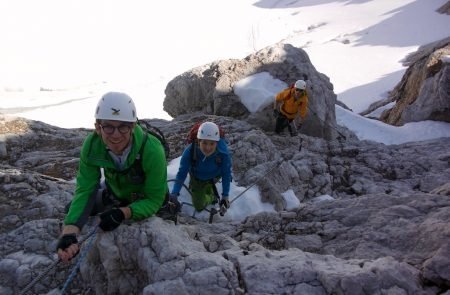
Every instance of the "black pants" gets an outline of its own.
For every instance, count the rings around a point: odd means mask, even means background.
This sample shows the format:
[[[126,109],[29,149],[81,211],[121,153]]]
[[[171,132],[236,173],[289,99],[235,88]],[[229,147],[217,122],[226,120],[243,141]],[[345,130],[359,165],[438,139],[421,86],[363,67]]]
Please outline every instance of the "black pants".
[[[87,223],[89,216],[94,216],[98,214],[113,208],[114,207],[123,207],[128,205],[128,203],[121,202],[121,201],[115,198],[113,194],[109,192],[107,188],[99,186],[91,195],[82,213],[79,218],[74,225],[81,229]],[[70,201],[65,208],[67,213],[71,205]]]
[[[117,199],[108,189],[102,185],[99,185],[97,189],[92,193],[82,213],[74,225],[81,229],[88,221],[89,217],[98,215],[100,213],[104,212],[113,208],[125,207],[129,205],[130,203],[126,201]],[[167,190],[165,197],[162,207],[161,206],[160,211],[164,211],[167,206],[169,199],[169,193]],[[70,201],[65,208],[67,214],[71,205]],[[159,211],[155,214],[158,215]]]
[[[277,118],[276,121],[275,131],[277,134],[281,133],[287,126],[291,135],[293,135],[293,131],[290,123],[294,120],[291,120],[287,118],[287,117],[280,113],[279,113]]]

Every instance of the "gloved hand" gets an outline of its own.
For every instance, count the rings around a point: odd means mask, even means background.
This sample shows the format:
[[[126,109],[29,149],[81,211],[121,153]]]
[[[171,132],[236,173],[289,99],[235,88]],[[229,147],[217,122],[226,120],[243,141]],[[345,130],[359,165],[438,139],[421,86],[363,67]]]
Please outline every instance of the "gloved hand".
[[[180,212],[181,210],[181,205],[178,199],[179,194],[169,194],[169,204],[171,211],[172,209],[174,213]]]
[[[222,198],[219,203],[220,209],[219,211],[221,216],[224,216],[227,211],[227,210],[230,206],[230,203],[228,197],[222,197]]]
[[[109,231],[113,230],[118,227],[125,218],[125,216],[121,209],[117,208],[115,208],[100,214],[100,218],[101,220],[99,226],[103,231]]]
[[[65,234],[59,239],[56,250],[58,251],[59,249],[63,250],[63,251],[69,247],[73,244],[78,244],[78,241],[76,237],[76,234]]]
[[[223,205],[227,210],[230,206],[230,202],[228,198],[222,197],[222,199],[221,199],[219,204],[221,208]]]
[[[179,194],[177,193],[172,193],[170,194],[169,195],[169,202],[178,202],[178,198]]]
[[[273,111],[273,115],[276,119],[278,117],[279,111],[276,109],[274,109]]]

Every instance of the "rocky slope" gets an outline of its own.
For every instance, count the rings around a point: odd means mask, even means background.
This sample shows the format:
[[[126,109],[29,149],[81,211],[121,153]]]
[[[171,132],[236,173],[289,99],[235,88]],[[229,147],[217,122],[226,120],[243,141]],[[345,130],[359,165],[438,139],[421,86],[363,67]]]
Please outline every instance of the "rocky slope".
[[[390,93],[388,97],[384,100],[373,104],[362,115],[368,114],[377,108],[392,102],[395,102],[394,106],[385,110],[381,115],[380,120],[392,125],[401,125],[411,122],[417,122],[427,120],[450,122],[450,37],[445,39],[420,47],[418,51],[407,57],[404,63],[408,68],[402,79]]]
[[[172,147],[172,157],[179,156],[183,147],[183,138],[192,122],[206,118],[216,121],[226,128],[233,154],[235,179],[241,186],[249,185],[277,161],[282,162],[259,186],[265,201],[275,204],[278,213],[261,213],[239,222],[217,216],[212,224],[184,215],[180,216],[178,225],[156,217],[137,223],[121,225],[116,231],[108,233],[98,232],[81,268],[81,273],[70,283],[69,294],[376,294],[443,294],[450,286],[450,138],[393,146],[355,140],[351,135],[345,140],[331,141],[303,135],[293,138],[266,133],[244,121],[218,116],[186,115],[169,122],[151,121],[163,129]],[[10,120],[3,119],[0,126],[2,135],[2,160],[0,166],[1,229],[0,234],[0,294],[16,294],[55,260],[54,252],[65,205],[71,198],[79,148],[88,129],[63,129],[23,119]],[[28,293],[56,293],[66,281],[72,267],[59,264],[38,282]],[[291,188],[302,202],[299,208],[288,211],[280,194]],[[322,195],[334,196],[335,200],[319,201]],[[85,227],[84,236],[93,228]]]
[[[241,61],[223,61],[196,68],[177,77],[167,86],[164,108],[176,119],[169,122],[162,120],[147,120],[164,132],[172,151],[170,160],[181,155],[188,130],[196,121],[213,120],[225,129],[233,159],[234,181],[240,186],[249,186],[269,171],[268,175],[257,184],[263,201],[274,205],[275,213],[260,213],[239,221],[216,215],[212,224],[185,214],[180,215],[178,224],[156,217],[141,222],[124,224],[111,233],[95,232],[91,241],[84,244],[80,274],[73,278],[66,293],[73,294],[410,294],[450,294],[450,222],[450,138],[388,146],[374,142],[360,141],[349,131],[336,125],[334,107],[336,97],[326,76],[316,71],[303,50],[279,44],[271,48],[267,48]],[[50,267],[55,260],[55,247],[64,213],[64,206],[71,200],[81,144],[90,129],[64,129],[29,120],[0,117],[0,294],[17,294],[41,274],[45,274],[27,293],[32,294],[57,294],[68,280],[73,264]],[[299,136],[274,135],[270,108],[254,114],[247,112],[231,89],[233,84],[244,76],[264,71],[289,83],[301,76],[308,81],[312,107],[319,112],[309,115]],[[282,194],[290,189],[301,202],[298,208],[288,210]],[[81,235],[85,238],[96,227],[94,218]]]

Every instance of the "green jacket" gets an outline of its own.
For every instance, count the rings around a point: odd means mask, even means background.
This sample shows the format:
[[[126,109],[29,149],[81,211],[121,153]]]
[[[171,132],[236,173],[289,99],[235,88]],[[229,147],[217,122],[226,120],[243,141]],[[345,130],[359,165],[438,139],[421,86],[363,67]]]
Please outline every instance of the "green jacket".
[[[75,225],[83,212],[89,198],[97,190],[101,177],[101,168],[104,168],[104,175],[106,184],[112,193],[119,199],[131,203],[129,206],[132,211],[132,220],[141,220],[151,216],[159,210],[164,200],[167,189],[167,171],[165,154],[163,146],[158,139],[148,133],[146,142],[144,130],[137,124],[132,135],[133,144],[125,165],[124,170],[132,166],[139,154],[142,144],[145,144],[142,153],[141,165],[145,176],[141,183],[130,178],[130,174],[120,174],[108,152],[106,146],[99,135],[94,132],[86,138],[81,149],[80,161],[76,181],[76,187],[75,194],[68,213],[64,221],[65,225]],[[135,195],[142,196],[136,200]]]

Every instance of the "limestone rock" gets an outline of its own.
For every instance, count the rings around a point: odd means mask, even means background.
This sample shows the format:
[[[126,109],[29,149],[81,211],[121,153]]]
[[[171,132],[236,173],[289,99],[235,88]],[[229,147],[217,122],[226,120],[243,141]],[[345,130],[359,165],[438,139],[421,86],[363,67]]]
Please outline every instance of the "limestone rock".
[[[290,84],[299,79],[304,79],[307,83],[310,105],[309,114],[302,128],[302,133],[313,136],[331,139],[336,137],[336,127],[335,110],[336,96],[333,92],[333,87],[328,78],[315,69],[305,51],[288,44],[278,44],[263,49],[240,60],[226,60],[216,62],[195,68],[178,76],[168,83],[165,91],[164,110],[170,115],[175,118],[183,114],[199,112],[206,114],[232,117],[240,119],[264,130],[273,130],[274,123],[271,107],[255,113],[250,113],[240,101],[239,97],[233,92],[233,85],[240,80],[248,76],[263,72],[267,72],[275,78]]]
[[[418,51],[407,58],[406,63],[409,67],[399,83],[390,94],[386,102],[396,102],[394,107],[383,112],[380,119],[388,124],[397,125],[402,125],[409,122],[416,122],[426,120],[430,120],[450,122],[450,65],[448,56],[450,56],[450,37],[443,40],[421,47]]]
[[[178,157],[184,148],[184,137],[193,122],[202,119],[215,121],[226,129],[226,137],[233,155],[233,170],[236,182],[243,186],[251,185],[263,176],[262,181],[256,183],[264,201],[272,203],[279,212],[263,212],[239,221],[216,219],[212,225],[182,213],[178,224],[155,217],[140,222],[123,224],[113,232],[97,232],[81,267],[80,272],[70,284],[69,293],[88,294],[93,292],[97,294],[274,294],[438,294],[449,288],[448,267],[448,240],[450,225],[450,197],[448,193],[448,180],[450,176],[450,138],[390,146],[351,139],[344,141],[331,141],[303,135],[293,138],[267,133],[242,120],[205,114],[185,114],[172,121],[148,120],[163,130],[172,149],[171,158]],[[54,251],[64,215],[64,207],[72,198],[78,156],[74,151],[89,131],[58,128],[37,122],[20,119],[5,124],[3,131],[19,127],[24,133],[4,133],[8,156],[0,161],[0,291],[4,294],[18,294],[30,281],[49,267],[55,259]],[[30,289],[32,293],[57,294],[67,279],[73,266],[59,264]],[[292,189],[302,205],[287,212],[281,193]],[[51,176],[42,171],[42,163],[56,162],[74,163],[65,169],[55,169]],[[96,222],[93,218],[83,231],[82,237],[87,237]],[[325,195],[330,198],[316,198]]]
[[[437,11],[440,13],[450,15],[450,1],[448,1],[448,2],[441,6]]]

